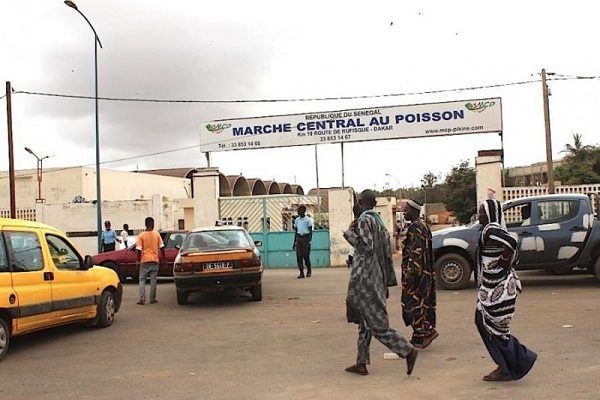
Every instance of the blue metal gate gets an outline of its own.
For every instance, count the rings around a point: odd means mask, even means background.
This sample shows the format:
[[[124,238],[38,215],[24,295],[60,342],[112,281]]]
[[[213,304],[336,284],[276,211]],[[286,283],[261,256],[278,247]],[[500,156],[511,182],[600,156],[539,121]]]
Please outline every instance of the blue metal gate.
[[[296,255],[292,248],[294,236],[293,222],[298,206],[305,205],[307,209],[307,214],[312,217],[315,223],[315,228],[311,245],[311,262],[314,267],[326,267],[330,265],[330,246],[327,214],[321,212],[320,196],[285,195],[230,197],[219,199],[219,213],[221,221],[227,224],[245,227],[255,241],[262,241],[260,248],[263,265],[267,268],[283,268],[296,267]]]

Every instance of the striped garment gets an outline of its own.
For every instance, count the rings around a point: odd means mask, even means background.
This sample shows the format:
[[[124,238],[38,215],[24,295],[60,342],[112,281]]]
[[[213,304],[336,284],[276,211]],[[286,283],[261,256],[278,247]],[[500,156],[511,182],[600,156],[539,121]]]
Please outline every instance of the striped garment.
[[[509,327],[514,313],[517,295],[522,290],[520,281],[513,267],[517,260],[517,241],[509,234],[505,228],[496,222],[492,222],[483,229],[480,241],[478,262],[478,296],[477,309],[481,311],[485,328],[492,334],[507,339],[510,335]]]

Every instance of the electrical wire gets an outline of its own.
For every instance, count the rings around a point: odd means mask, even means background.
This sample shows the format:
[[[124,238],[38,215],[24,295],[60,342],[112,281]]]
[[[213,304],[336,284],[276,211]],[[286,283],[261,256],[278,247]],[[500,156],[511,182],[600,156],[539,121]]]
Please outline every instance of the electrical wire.
[[[205,104],[216,103],[265,103],[288,102],[325,101],[378,98],[443,93],[485,89],[514,86],[534,83],[538,83],[542,80],[536,79],[532,80],[495,84],[449,89],[443,89],[418,92],[396,93],[376,95],[345,96],[339,97],[302,98],[274,99],[252,99],[230,100],[203,100],[181,99],[177,100],[163,99],[132,98],[100,97],[97,99],[107,101],[144,102],[167,103],[201,103]],[[103,165],[172,153],[201,147],[199,144],[138,155],[99,162]],[[32,91],[13,91],[13,94],[19,94],[43,96],[92,100],[96,98],[91,96],[73,95]],[[546,81],[583,80],[600,79],[600,76],[584,76],[555,74]],[[84,167],[90,167],[95,165],[95,163],[85,165],[68,167],[53,169],[50,171],[55,172]],[[35,176],[35,174],[27,174],[17,175],[16,178]],[[9,178],[7,177],[0,177],[0,180]],[[2,100],[7,94],[0,96]],[[225,140],[221,142],[226,142],[230,140]]]
[[[169,99],[135,98],[103,97],[98,97],[99,100],[108,101],[137,102],[168,103],[189,103],[212,104],[237,103],[267,103],[290,102],[329,101],[364,99],[409,96],[456,92],[486,89],[529,84],[541,81],[537,79],[535,80],[521,81],[477,86],[447,89],[443,89],[415,92],[393,93],[374,95],[362,95],[350,96],[328,97],[268,99],[245,99],[223,100],[206,100],[184,99]],[[13,92],[16,94],[21,94],[42,96],[66,98],[94,100],[94,96],[77,95],[21,90]]]

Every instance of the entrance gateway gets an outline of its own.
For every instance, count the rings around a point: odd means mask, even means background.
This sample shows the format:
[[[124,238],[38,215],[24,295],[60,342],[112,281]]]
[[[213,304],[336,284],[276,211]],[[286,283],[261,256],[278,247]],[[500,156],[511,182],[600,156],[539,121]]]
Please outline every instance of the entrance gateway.
[[[244,150],[309,145],[315,145],[317,193],[319,192],[317,145],[339,143],[342,157],[341,174],[344,189],[344,143],[365,141],[476,134],[498,133],[502,139],[502,115],[501,98],[486,98],[447,102],[343,110],[337,111],[218,120],[202,123],[200,134],[200,151],[205,152],[210,168],[210,153],[218,151]],[[315,266],[329,266],[334,252],[332,246],[339,242],[330,235],[327,208],[323,207],[321,196],[305,196],[283,195],[279,196],[219,198],[219,218],[227,223],[244,226],[254,239],[264,242],[261,251],[266,267],[296,267],[295,253],[291,249],[293,238],[292,220],[298,206],[304,204],[315,221],[315,230],[311,252],[311,260]],[[351,217],[351,204],[347,211]]]

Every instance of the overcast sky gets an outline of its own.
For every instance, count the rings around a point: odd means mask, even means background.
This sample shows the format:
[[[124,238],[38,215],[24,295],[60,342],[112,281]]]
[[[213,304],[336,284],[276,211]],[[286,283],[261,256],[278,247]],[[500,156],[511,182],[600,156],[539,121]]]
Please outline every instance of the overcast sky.
[[[99,50],[99,96],[207,100],[282,99],[372,95],[419,92],[537,80],[542,67],[561,76],[600,76],[600,54],[597,50],[600,26],[589,2],[577,1],[551,3],[532,1],[477,2],[469,1],[260,1],[222,0],[218,2],[146,0],[76,0],[78,7],[93,23],[105,48]],[[502,97],[505,159],[506,167],[545,160],[544,123],[540,82],[496,88],[433,94],[337,101],[225,104],[172,104],[100,101],[101,160],[106,161],[127,158],[131,160],[107,163],[104,167],[124,170],[207,165],[198,149],[200,124],[208,120],[494,97]],[[0,1],[0,82],[11,81],[15,90],[94,96],[93,34],[82,17],[59,0]],[[399,140],[347,144],[345,148],[346,184],[357,188],[418,185],[423,174],[430,171],[444,175],[461,160],[473,161],[478,150],[500,148],[498,134]],[[94,101],[15,94],[13,98],[13,122],[16,169],[35,168],[35,159],[22,149],[28,145],[40,156],[51,155],[44,167],[84,165],[95,163]],[[598,123],[600,79],[549,81],[553,152],[556,158],[575,132],[581,133],[585,144],[600,143]],[[211,160],[222,172],[300,184],[309,189],[316,184],[314,146],[214,153]],[[320,187],[341,185],[340,145],[318,146]],[[6,138],[6,101],[0,99],[0,170],[8,169]],[[135,157],[182,147],[189,149],[156,156]]]

